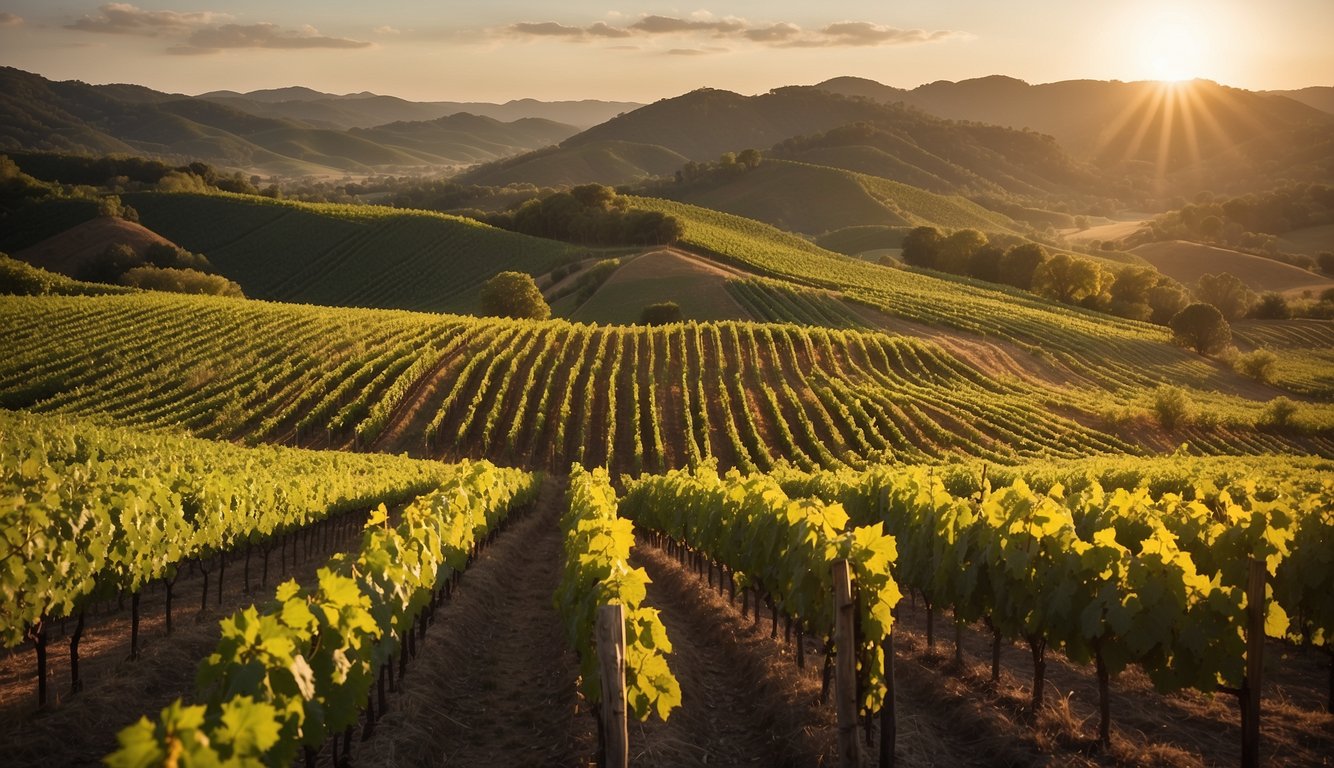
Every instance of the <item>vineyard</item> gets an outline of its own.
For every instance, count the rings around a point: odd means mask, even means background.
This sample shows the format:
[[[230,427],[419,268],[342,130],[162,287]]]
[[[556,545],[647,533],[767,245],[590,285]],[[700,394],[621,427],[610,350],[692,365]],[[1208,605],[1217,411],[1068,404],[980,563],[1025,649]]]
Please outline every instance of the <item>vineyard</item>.
[[[679,206],[692,246],[765,274],[809,274],[802,282],[729,276],[722,286],[755,321],[598,326],[144,293],[0,297],[0,496],[3,500],[0,708],[15,760],[126,766],[458,763],[660,765],[732,763],[984,765],[997,748],[1006,763],[1095,765],[1312,763],[1334,751],[1328,711],[1334,703],[1334,597],[1329,543],[1334,535],[1334,411],[1323,401],[1327,323],[1239,324],[1239,342],[1289,353],[1277,376],[1299,398],[1279,423],[1268,390],[1164,343],[1159,330],[913,273],[850,262],[763,227]],[[425,241],[435,221],[331,211],[365,232],[320,230],[355,265],[380,225]],[[1152,415],[1162,382],[1184,382],[1198,412],[1169,427]],[[306,292],[343,290],[291,272],[287,285]],[[304,208],[274,205],[273,232]],[[341,284],[371,291],[368,273]]]
[[[866,331],[744,323],[688,324],[657,328],[588,326],[554,321],[539,323],[146,295],[115,297],[17,297],[0,300],[0,343],[13,352],[0,363],[0,404],[7,408],[91,416],[139,426],[181,427],[204,437],[325,447],[377,447],[450,458],[480,458],[556,469],[574,462],[635,474],[697,465],[709,459],[750,472],[787,465],[808,469],[974,457],[1002,463],[1103,453],[1138,454],[1143,447],[1099,427],[1095,409],[1110,400],[1107,392],[1036,386],[1034,382],[986,376],[934,343]],[[1182,425],[1171,437],[1194,453],[1334,452],[1327,426],[1305,434],[1255,427],[1263,405],[1215,396],[1240,414],[1234,423]],[[1310,405],[1308,419],[1327,419],[1326,406]]]
[[[443,464],[372,454],[241,447],[171,434],[105,427],[63,416],[9,414],[0,419],[0,494],[20,502],[6,513],[6,552],[4,638],[40,682],[57,632],[68,637],[75,682],[66,707],[92,706],[104,675],[78,678],[78,647],[85,626],[104,635],[118,597],[133,604],[132,665],[153,665],[153,650],[172,643],[172,586],[202,587],[204,610],[212,603],[209,574],[215,575],[220,619],[196,658],[195,682],[174,674],[180,697],[157,712],[118,714],[118,747],[103,747],[113,767],[236,761],[272,765],[381,761],[389,744],[418,755],[406,742],[451,660],[424,651],[443,642],[453,655],[466,652],[450,635],[477,631],[465,621],[508,622],[535,610],[550,617],[574,655],[531,660],[567,669],[542,688],[598,728],[589,733],[562,714],[562,754],[640,754],[675,749],[671,728],[697,723],[700,638],[673,628],[684,611],[699,625],[719,622],[748,637],[745,653],[771,659],[755,685],[807,685],[811,698],[774,704],[807,711],[819,738],[785,746],[802,760],[888,765],[899,750],[918,750],[921,677],[952,687],[971,678],[964,648],[984,636],[991,649],[972,695],[987,701],[986,685],[1022,690],[1031,718],[1006,737],[1024,743],[1057,717],[1060,689],[1087,678],[1096,695],[1092,723],[1061,726],[1090,734],[1114,763],[1133,762],[1145,736],[1117,725],[1186,696],[1233,696],[1242,708],[1215,707],[1207,717],[1233,736],[1218,750],[1253,757],[1277,733],[1274,760],[1304,762],[1331,744],[1320,710],[1334,704],[1318,675],[1294,677],[1283,669],[1315,651],[1334,675],[1334,608],[1328,542],[1334,534],[1334,465],[1313,457],[1092,458],[1001,466],[983,462],[748,474],[703,467],[612,482],[605,471],[575,468],[567,482],[478,462]],[[493,593],[511,588],[501,576],[535,548],[546,553],[557,540],[564,557],[546,565],[532,597],[497,615]],[[310,563],[259,604],[234,593],[240,581],[267,580],[275,551],[287,567]],[[140,638],[140,596],[166,591],[166,624]],[[621,643],[619,672],[608,670],[604,643]],[[615,713],[653,727],[616,728]],[[468,619],[469,599],[494,607]],[[601,620],[610,608],[623,624],[612,629]],[[477,718],[466,701],[450,717]],[[1131,713],[1119,686],[1140,698]],[[937,637],[945,620],[953,640]],[[73,634],[57,629],[77,617]]]

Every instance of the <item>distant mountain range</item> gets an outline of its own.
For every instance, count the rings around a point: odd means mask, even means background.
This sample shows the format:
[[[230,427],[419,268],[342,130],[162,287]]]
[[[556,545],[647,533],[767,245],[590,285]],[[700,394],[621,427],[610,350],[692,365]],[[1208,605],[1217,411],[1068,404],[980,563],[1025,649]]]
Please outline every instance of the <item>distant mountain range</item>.
[[[426,119],[403,121],[387,110],[383,119],[370,120],[374,127],[350,129],[319,127],[300,120],[259,114],[214,100],[159,92],[133,84],[94,86],[77,81],[55,82],[14,68],[0,68],[0,150],[40,150],[90,154],[138,154],[184,162],[198,160],[259,173],[294,176],[422,170],[471,165],[554,144],[578,132],[575,126],[524,113],[521,103],[505,105],[514,116],[508,123],[492,116],[458,113],[441,116],[442,108],[431,106]],[[347,102],[369,116],[367,100],[350,96]],[[413,104],[385,97],[370,96],[376,102]],[[548,105],[532,101],[532,112],[545,110]],[[277,104],[322,102],[287,100]],[[286,88],[276,94],[292,95]]]
[[[672,174],[685,161],[714,162],[723,154],[749,148],[763,150],[768,155],[877,176],[943,193],[1006,194],[1045,196],[1096,193],[1100,179],[1045,136],[993,126],[966,125],[933,117],[912,109],[842,96],[820,88],[790,86],[752,97],[716,89],[702,89],[651,104],[566,139],[560,146],[485,165],[464,175],[461,180],[479,184],[500,184],[524,181],[543,184],[628,183],[646,177]]]
[[[1257,178],[1327,180],[1334,176],[1334,114],[1312,105],[1330,104],[1334,89],[1316,88],[1290,92],[1252,92],[1201,80],[1172,85],[1158,83],[1080,80],[1034,85],[1009,77],[994,76],[956,82],[940,81],[906,91],[862,78],[840,77],[817,84],[816,88],[881,103],[907,105],[944,118],[986,123],[1052,135],[1069,153],[1108,168],[1141,168],[1161,180],[1196,189],[1254,183]]]
[[[367,128],[398,121],[425,121],[460,113],[467,113],[506,122],[527,118],[540,118],[584,129],[640,107],[639,103],[590,100],[545,102],[532,99],[513,100],[502,104],[479,102],[418,102],[368,92],[340,95],[324,93],[300,86],[240,93],[233,91],[216,91],[200,94],[198,98],[233,107],[252,114],[266,117],[302,121],[314,127],[338,129]]]
[[[644,106],[629,102],[520,100],[499,104],[411,101],[367,92],[338,95],[294,87],[249,92],[215,91],[194,97],[125,84],[94,86],[77,81],[55,82],[20,70],[0,67],[0,150],[47,150],[91,154],[128,153],[290,176],[469,169],[458,180],[483,185],[626,184],[653,177],[671,177],[688,163],[714,162],[724,153],[754,148],[776,158],[894,181],[941,194],[961,194],[1027,204],[1041,200],[1158,202],[1207,190],[1236,193],[1288,181],[1328,181],[1334,177],[1334,112],[1334,87],[1282,92],[1253,92],[1202,81],[1170,86],[1149,82],[1071,81],[1037,85],[1002,76],[928,84],[907,91],[862,78],[844,77],[752,96],[706,88]]]

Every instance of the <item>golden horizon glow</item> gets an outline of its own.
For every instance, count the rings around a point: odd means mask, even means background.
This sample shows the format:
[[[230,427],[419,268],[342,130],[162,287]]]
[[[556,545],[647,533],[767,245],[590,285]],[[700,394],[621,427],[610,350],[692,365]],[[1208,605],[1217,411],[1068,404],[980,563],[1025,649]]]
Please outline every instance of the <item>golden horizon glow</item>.
[[[1176,83],[1202,77],[1213,69],[1210,30],[1206,28],[1204,19],[1199,14],[1188,16],[1177,9],[1152,12],[1142,19],[1139,49],[1142,66],[1150,79],[1166,83]]]

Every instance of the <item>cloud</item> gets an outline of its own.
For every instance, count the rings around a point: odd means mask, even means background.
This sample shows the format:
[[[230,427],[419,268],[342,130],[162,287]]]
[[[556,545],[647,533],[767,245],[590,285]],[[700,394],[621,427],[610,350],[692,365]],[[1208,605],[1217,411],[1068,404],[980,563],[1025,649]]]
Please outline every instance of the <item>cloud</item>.
[[[820,31],[825,37],[824,44],[828,46],[863,46],[894,45],[933,42],[952,36],[957,33],[946,31],[927,32],[920,29],[903,29],[866,22],[841,22],[826,26]]]
[[[594,37],[613,38],[623,38],[632,36],[632,32],[626,29],[611,26],[603,22],[597,22],[586,29],[587,34]]]
[[[520,35],[551,37],[581,37],[586,34],[584,29],[578,27],[563,25],[556,22],[520,22],[511,26],[510,30]]]
[[[168,52],[179,55],[193,55],[215,53],[225,49],[285,49],[292,50],[315,49],[360,49],[370,47],[370,42],[323,36],[316,29],[308,26],[296,31],[283,29],[272,23],[257,23],[247,25],[229,24],[199,29],[190,34],[185,44],[171,47]]]
[[[87,32],[118,34],[134,34],[152,36],[169,32],[177,32],[222,21],[231,18],[226,14],[203,11],[198,12],[154,11],[145,10],[126,3],[108,3],[99,7],[97,15],[85,15],[64,27],[69,29]]]
[[[801,33],[801,29],[797,25],[789,23],[778,23],[770,26],[748,29],[743,33],[747,39],[757,42],[773,42],[791,39]]]
[[[385,25],[376,27],[373,31],[374,33],[382,35],[397,35],[401,34],[401,30],[392,26]]]
[[[819,30],[806,31],[794,23],[782,22],[754,25],[737,17],[717,18],[705,11],[693,13],[689,18],[648,14],[624,27],[600,22],[587,26],[574,26],[553,21],[516,23],[504,28],[501,33],[515,37],[559,39],[571,42],[587,42],[598,38],[663,37],[686,38],[693,37],[701,40],[733,40],[772,47],[788,48],[863,47],[930,43],[958,36],[958,32],[943,30],[930,32],[919,29],[905,29],[863,21],[846,21],[829,24]],[[671,55],[697,55],[703,52],[716,52],[698,46],[671,48],[665,52]]]
[[[650,34],[669,34],[702,31],[724,34],[742,31],[746,29],[745,21],[732,18],[722,20],[700,19],[685,19],[654,15],[650,15],[641,19],[629,28]]]
[[[695,49],[675,48],[664,51],[664,55],[679,56],[701,56],[719,53],[726,53],[729,49],[718,47],[707,47],[700,49]]]
[[[23,26],[25,22],[23,18],[12,13],[6,12],[0,12],[0,28],[10,28]]]

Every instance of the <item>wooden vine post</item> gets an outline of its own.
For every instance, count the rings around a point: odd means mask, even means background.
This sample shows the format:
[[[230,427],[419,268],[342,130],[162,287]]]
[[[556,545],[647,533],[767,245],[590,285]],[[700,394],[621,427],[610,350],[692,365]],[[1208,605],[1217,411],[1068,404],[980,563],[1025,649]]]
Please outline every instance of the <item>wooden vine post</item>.
[[[624,610],[622,605],[605,605],[598,608],[596,628],[596,647],[601,684],[601,712],[604,764],[604,768],[626,768],[628,764],[628,732],[625,669],[626,660],[625,649]]]
[[[835,677],[835,687],[838,739],[839,765],[845,768],[855,768],[860,765],[861,758],[858,734],[858,718],[856,674],[856,650],[858,645],[855,635],[855,606],[852,599],[850,567],[846,560],[839,560],[832,565],[834,612],[834,646],[836,650]]]
[[[1242,728],[1242,768],[1257,768],[1260,764],[1259,753],[1261,702],[1261,680],[1263,665],[1263,647],[1265,639],[1266,595],[1267,568],[1264,561],[1252,558],[1249,563],[1249,573],[1247,591],[1246,671],[1241,690]]]

